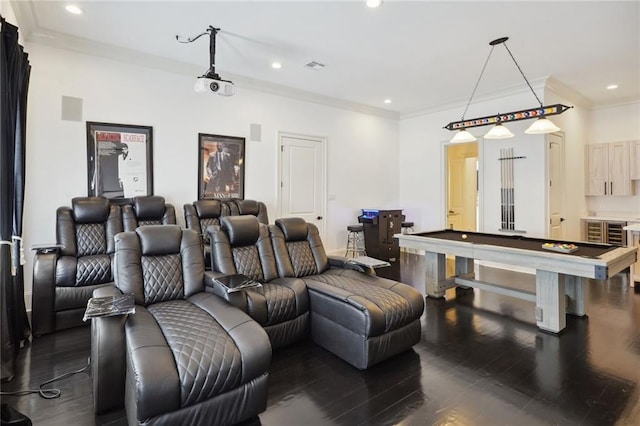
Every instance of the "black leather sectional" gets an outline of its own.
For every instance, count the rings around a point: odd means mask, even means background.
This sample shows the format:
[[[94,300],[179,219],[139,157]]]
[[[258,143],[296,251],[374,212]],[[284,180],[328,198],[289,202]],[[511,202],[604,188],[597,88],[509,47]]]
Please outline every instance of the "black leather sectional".
[[[136,314],[92,318],[92,360],[94,408],[97,414],[125,407],[129,424],[160,425],[236,424],[254,418],[266,408],[268,371],[273,348],[278,348],[308,337],[360,370],[365,369],[412,347],[420,338],[420,317],[425,307],[422,295],[410,286],[375,276],[374,272],[339,257],[327,257],[316,227],[298,218],[279,219],[272,225],[265,224],[266,210],[260,202],[233,202],[238,210],[232,211],[228,202],[204,199],[184,207],[188,230],[168,223],[174,210],[161,199],[138,200],[124,212],[100,198],[74,198],[71,208],[58,209],[58,242],[64,246],[59,252],[38,253],[34,269],[34,328],[45,332],[76,324],[60,319],[82,314],[91,291],[94,297],[134,294]],[[262,283],[261,287],[227,293],[215,278],[240,273]],[[70,297],[67,287],[76,289],[72,312],[40,311],[43,306],[65,305],[55,299]],[[204,245],[208,238],[211,270],[205,271]],[[97,276],[96,281],[78,281],[78,277]]]
[[[371,270],[364,271],[341,257],[327,257],[316,226],[298,218],[277,219],[274,225],[263,225],[252,216],[222,217],[220,226],[209,226],[213,276],[240,273],[264,284],[261,289],[229,293],[213,280],[207,282],[209,290],[245,311],[265,328],[274,347],[281,347],[307,336],[309,328],[313,340],[357,368],[365,369],[411,347],[421,339],[420,317],[424,309],[424,300],[419,292],[408,285],[376,276]]]

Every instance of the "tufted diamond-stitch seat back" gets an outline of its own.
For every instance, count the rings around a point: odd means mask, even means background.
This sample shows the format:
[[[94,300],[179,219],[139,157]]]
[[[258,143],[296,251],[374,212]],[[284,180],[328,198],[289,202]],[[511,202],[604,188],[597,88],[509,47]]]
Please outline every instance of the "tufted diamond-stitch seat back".
[[[127,204],[122,207],[123,226],[125,231],[132,231],[141,226],[154,225],[161,225],[176,224],[175,208],[171,204],[165,203],[165,199],[160,196],[135,196],[131,205]]]
[[[300,218],[285,218],[276,220],[275,225],[269,225],[269,229],[277,261],[279,275],[285,277],[303,277],[322,273],[329,268],[329,262],[320,238],[318,229],[314,224],[308,223]]]
[[[116,254],[116,286],[124,293],[133,293],[137,304],[146,306],[171,300],[181,300],[197,292],[204,291],[203,279],[204,267],[199,237],[196,232],[189,230],[182,230],[176,225],[150,225],[138,228],[133,232],[125,232],[116,236],[117,249]]]
[[[211,232],[210,237],[212,244],[212,262],[214,270],[230,274],[239,273],[261,282],[267,282],[278,277],[273,251],[267,226],[258,222],[257,218],[253,216],[229,216],[221,218],[220,228],[222,232]]]
[[[77,197],[72,199],[72,207],[60,207],[57,211],[57,223],[56,232],[58,244],[62,245],[60,256],[56,265],[56,286],[65,287],[72,287],[85,286],[106,283],[113,280],[111,265],[112,256],[115,250],[114,238],[115,234],[122,231],[122,222],[120,216],[120,208],[115,205],[110,205],[108,199],[101,197]]]

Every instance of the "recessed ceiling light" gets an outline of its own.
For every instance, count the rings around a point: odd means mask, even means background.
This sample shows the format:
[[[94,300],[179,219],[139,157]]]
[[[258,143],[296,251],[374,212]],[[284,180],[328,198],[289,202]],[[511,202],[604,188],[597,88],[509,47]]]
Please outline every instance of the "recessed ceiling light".
[[[275,69],[280,69],[282,68],[282,64],[279,62],[273,62],[271,65],[272,68]]]
[[[76,15],[80,15],[84,13],[84,12],[81,8],[76,5],[72,4],[69,4],[65,6],[66,11],[72,14]]]
[[[618,88],[619,86],[616,84],[610,84],[612,85],[608,85],[607,88],[609,90],[613,90]]]
[[[390,104],[392,102],[391,99],[385,99],[384,102],[386,104]]]
[[[366,5],[370,8],[375,8],[379,7],[382,3],[382,0],[366,0]]]

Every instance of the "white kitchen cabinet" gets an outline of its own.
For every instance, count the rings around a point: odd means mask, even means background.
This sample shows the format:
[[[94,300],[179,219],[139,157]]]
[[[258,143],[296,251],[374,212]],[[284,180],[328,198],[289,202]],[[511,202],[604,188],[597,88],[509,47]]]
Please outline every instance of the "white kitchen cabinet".
[[[586,195],[594,196],[605,195],[612,195],[623,196],[632,195],[632,188],[630,174],[630,141],[617,142],[587,145],[587,180]]]
[[[640,180],[640,140],[635,140],[630,142],[630,179],[635,180]]]

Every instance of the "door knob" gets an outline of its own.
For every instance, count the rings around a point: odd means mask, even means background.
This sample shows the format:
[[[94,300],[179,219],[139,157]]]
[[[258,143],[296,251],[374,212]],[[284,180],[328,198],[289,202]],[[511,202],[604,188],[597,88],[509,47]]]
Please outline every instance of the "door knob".
[[[565,220],[565,218],[561,217],[560,220],[560,222],[564,222]]]
[[[317,216],[317,220],[321,220],[324,218],[321,216]]]

